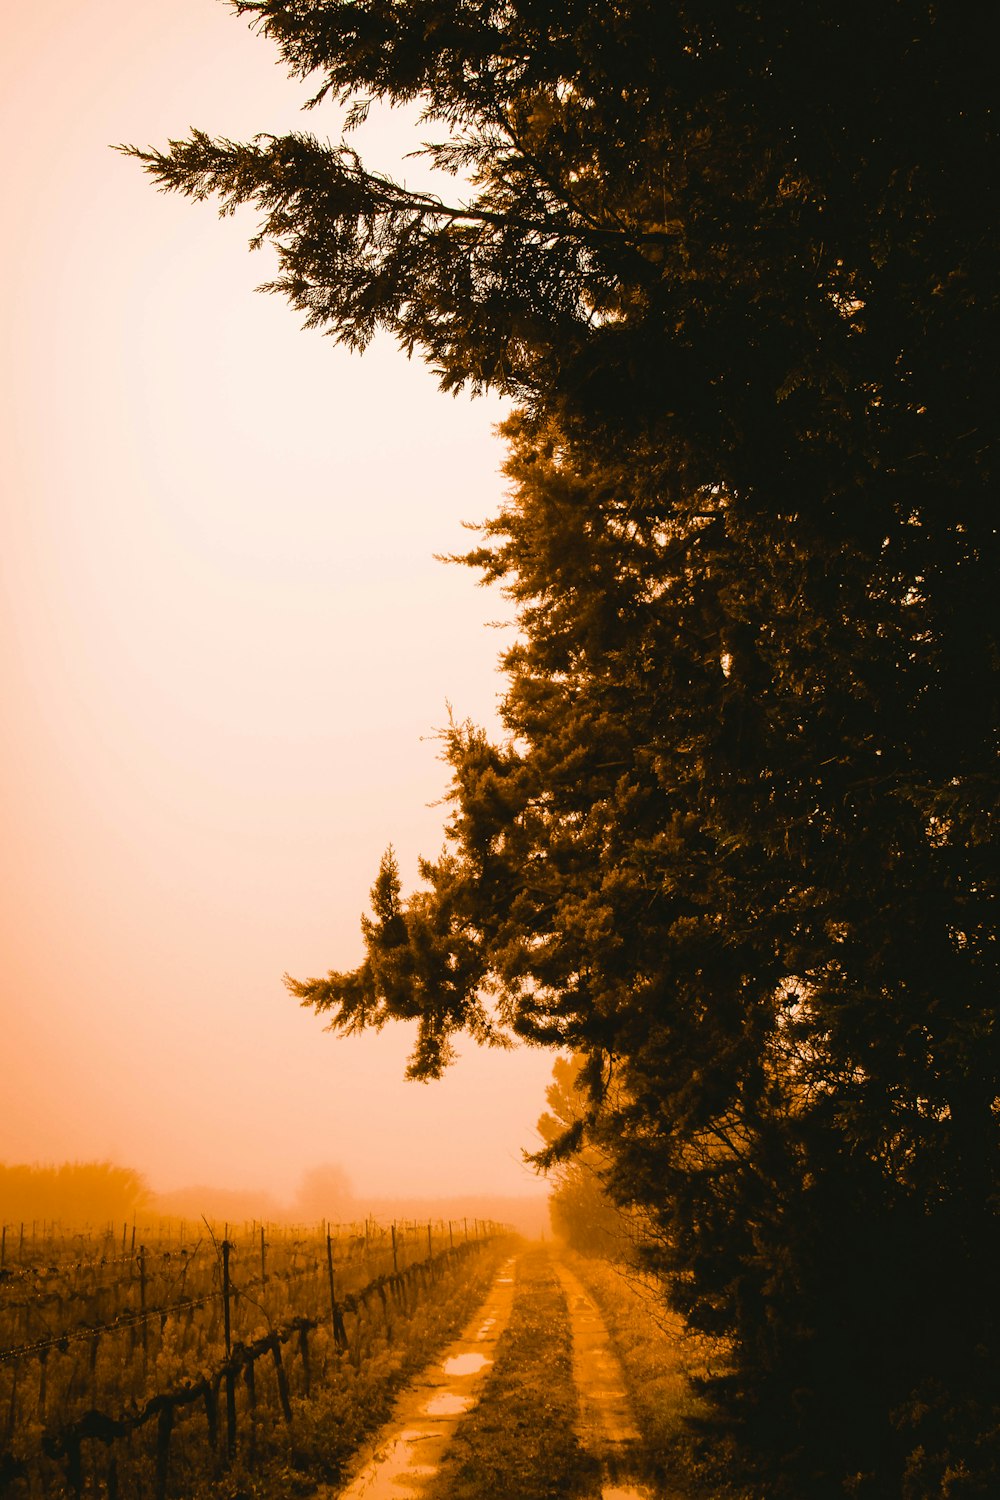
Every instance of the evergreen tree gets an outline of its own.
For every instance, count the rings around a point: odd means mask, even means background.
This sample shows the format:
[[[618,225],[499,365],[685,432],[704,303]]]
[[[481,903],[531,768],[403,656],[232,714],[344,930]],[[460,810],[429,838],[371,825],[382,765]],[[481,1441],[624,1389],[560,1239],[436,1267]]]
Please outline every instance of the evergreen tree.
[[[557,1056],[553,1068],[553,1079],[546,1092],[547,1109],[536,1124],[544,1146],[534,1160],[550,1170],[549,1214],[554,1231],[568,1246],[586,1256],[620,1261],[631,1258],[631,1248],[640,1228],[618,1209],[607,1193],[606,1176],[612,1168],[612,1159],[592,1141],[584,1143],[579,1126],[587,1113],[587,1091],[584,1076],[586,1060],[582,1055],[571,1058]]]
[[[282,258],[278,289],[312,321],[358,348],[382,325],[434,363],[446,388],[495,386],[521,403],[507,427],[511,498],[468,560],[516,600],[522,633],[506,657],[505,742],[453,724],[445,737],[453,777],[447,847],[406,900],[391,855],[378,874],[363,966],[291,987],[344,1030],[418,1017],[415,1076],[438,1074],[457,1030],[567,1047],[585,1056],[590,1107],[563,1145],[588,1137],[612,1155],[612,1191],[654,1223],[649,1249],[693,1325],[733,1340],[736,1374],[720,1396],[782,1461],[792,1495],[990,1494],[997,1477],[998,1048],[995,836],[998,662],[991,359],[996,325],[994,151],[984,16],[912,0],[816,9],[779,3],[539,4],[537,0],[265,0],[241,4],[325,100],[422,99],[438,166],[473,179],[469,203],[409,192],[367,169],[352,150],[300,135],[240,145],[195,133],[166,152],[136,152],[163,187],[257,206]]]

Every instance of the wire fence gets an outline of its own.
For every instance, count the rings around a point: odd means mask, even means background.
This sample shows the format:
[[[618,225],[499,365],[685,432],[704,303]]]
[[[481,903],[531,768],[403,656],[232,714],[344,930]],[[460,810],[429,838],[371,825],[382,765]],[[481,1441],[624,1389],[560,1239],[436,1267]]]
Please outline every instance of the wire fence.
[[[261,1403],[277,1410],[285,1424],[292,1423],[290,1368],[298,1395],[308,1397],[317,1371],[326,1372],[331,1360],[346,1359],[359,1371],[377,1330],[391,1343],[396,1319],[408,1315],[448,1271],[507,1231],[500,1226],[474,1221],[473,1235],[456,1243],[452,1227],[426,1225],[422,1258],[411,1258],[418,1242],[414,1226],[373,1229],[367,1237],[369,1253],[385,1257],[386,1269],[351,1287],[342,1276],[350,1257],[338,1258],[330,1230],[305,1265],[289,1265],[276,1272],[267,1265],[265,1237],[258,1271],[250,1277],[238,1277],[238,1245],[227,1239],[215,1245],[218,1284],[194,1296],[126,1309],[113,1320],[58,1332],[0,1349],[0,1375],[7,1369],[6,1384],[0,1388],[0,1429],[7,1439],[0,1453],[0,1492],[32,1473],[32,1458],[17,1432],[34,1432],[37,1455],[56,1465],[71,1496],[83,1496],[87,1474],[86,1453],[91,1452],[89,1491],[115,1498],[119,1492],[119,1450],[140,1430],[155,1422],[152,1491],[157,1500],[166,1497],[174,1427],[183,1413],[200,1408],[204,1418],[202,1440],[212,1461],[231,1462],[242,1429],[251,1461],[258,1443]],[[148,1370],[156,1371],[147,1330],[165,1331],[211,1306],[211,1322],[195,1353],[186,1355],[180,1338],[179,1374],[167,1389],[142,1390]],[[87,1395],[83,1367],[71,1358],[74,1345],[89,1344],[88,1372],[94,1377],[101,1340],[130,1332],[129,1356],[114,1361],[119,1394],[117,1410],[100,1409]],[[237,1312],[249,1308],[262,1331],[237,1333]],[[65,1368],[54,1401],[50,1395],[50,1362],[54,1354]],[[129,1362],[135,1363],[143,1382],[128,1396]],[[135,1279],[144,1297],[144,1250],[140,1245]],[[262,1359],[271,1373],[262,1390],[258,1368]],[[105,1458],[93,1461],[94,1443]],[[218,1353],[205,1358],[213,1340]],[[292,1306],[305,1293],[305,1307]],[[359,1270],[364,1257],[353,1257]],[[225,1397],[224,1419],[218,1408]]]
[[[99,1258],[89,1257],[46,1268],[58,1283],[50,1288],[48,1277],[28,1295],[8,1295],[9,1288],[0,1287],[0,1365],[78,1343],[126,1332],[158,1318],[162,1320],[222,1300],[220,1246],[215,1237],[173,1250],[149,1249],[143,1244],[124,1257]],[[243,1296],[312,1276],[322,1269],[322,1240],[317,1241],[315,1229],[282,1229],[253,1225],[242,1246],[223,1232],[232,1253],[259,1260],[260,1274],[240,1285]],[[367,1264],[380,1256],[398,1270],[401,1258],[427,1230],[429,1254],[434,1237],[455,1245],[453,1224],[424,1225],[411,1221],[384,1226],[370,1220],[361,1225],[322,1227],[321,1234],[333,1247],[336,1264]],[[15,1341],[2,1335],[18,1322],[45,1322],[44,1309],[53,1308],[63,1315],[76,1306],[93,1309],[108,1297],[116,1299],[134,1295],[138,1301],[109,1316],[80,1316],[72,1327],[62,1317],[58,1328],[47,1327]],[[214,1283],[182,1296],[149,1296],[154,1280],[167,1281],[166,1291],[195,1277],[199,1272]],[[100,1273],[126,1266],[130,1275],[107,1282],[98,1280]],[[273,1264],[275,1250],[292,1259],[289,1265]],[[473,1239],[486,1230],[485,1221],[473,1220]],[[469,1238],[468,1221],[463,1219],[460,1236]],[[90,1285],[72,1285],[90,1277]]]

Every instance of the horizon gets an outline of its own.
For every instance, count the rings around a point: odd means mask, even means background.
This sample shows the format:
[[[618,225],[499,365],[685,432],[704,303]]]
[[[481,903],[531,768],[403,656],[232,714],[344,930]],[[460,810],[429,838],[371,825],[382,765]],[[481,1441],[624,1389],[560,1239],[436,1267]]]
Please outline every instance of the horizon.
[[[114,1162],[64,1161],[56,1163],[0,1163],[0,1221],[5,1245],[19,1228],[22,1246],[30,1223],[32,1243],[40,1224],[43,1239],[49,1240],[110,1232],[110,1225],[141,1225],[162,1234],[165,1227],[203,1220],[208,1224],[275,1224],[285,1228],[324,1225],[342,1228],[364,1222],[457,1221],[474,1218],[505,1223],[533,1237],[545,1232],[550,1222],[550,1189],[540,1177],[535,1191],[507,1194],[488,1192],[383,1194],[359,1191],[342,1168],[333,1162],[305,1174],[292,1194],[282,1199],[262,1189],[233,1189],[220,1184],[193,1182],[169,1191],[160,1191],[139,1169]]]

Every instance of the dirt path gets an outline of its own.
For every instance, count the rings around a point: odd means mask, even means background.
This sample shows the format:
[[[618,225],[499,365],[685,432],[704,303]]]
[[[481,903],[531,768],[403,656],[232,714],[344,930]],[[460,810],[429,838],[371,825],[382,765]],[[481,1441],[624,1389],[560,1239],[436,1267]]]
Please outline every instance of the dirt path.
[[[512,1257],[501,1266],[481,1307],[458,1338],[431,1367],[400,1395],[392,1418],[360,1453],[343,1488],[321,1488],[315,1500],[425,1500],[432,1493],[443,1461],[463,1416],[473,1408],[493,1367],[497,1344],[510,1319],[514,1300],[515,1261]],[[572,1333],[572,1374],[580,1405],[575,1438],[599,1469],[601,1500],[652,1500],[653,1491],[633,1478],[639,1438],[625,1387],[623,1373],[599,1309],[580,1279],[561,1260],[549,1261],[565,1296]],[[549,1337],[542,1326],[543,1353]],[[512,1373],[516,1381],[520,1364],[515,1362]]]
[[[570,1315],[573,1340],[573,1373],[579,1396],[580,1412],[577,1434],[582,1445],[601,1466],[601,1500],[649,1500],[653,1493],[650,1489],[627,1478],[634,1466],[633,1454],[639,1440],[619,1360],[614,1352],[604,1320],[594,1300],[576,1275],[557,1259],[554,1266],[562,1285]]]
[[[479,1387],[492,1366],[495,1346],[510,1316],[514,1290],[514,1258],[503,1263],[482,1305],[461,1335],[429,1369],[401,1395],[392,1419],[362,1451],[349,1483],[339,1490],[324,1488],[317,1493],[318,1500],[407,1500],[423,1495],[437,1473],[438,1467],[462,1416],[475,1403]]]

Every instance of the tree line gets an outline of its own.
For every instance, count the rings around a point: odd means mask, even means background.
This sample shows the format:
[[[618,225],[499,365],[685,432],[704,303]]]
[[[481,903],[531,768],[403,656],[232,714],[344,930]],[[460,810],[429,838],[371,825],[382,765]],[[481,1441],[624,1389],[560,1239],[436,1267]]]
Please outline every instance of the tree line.
[[[130,1217],[148,1206],[150,1194],[143,1176],[134,1169],[104,1161],[100,1162],[65,1162],[55,1165],[0,1164],[0,1215],[7,1225],[57,1220],[76,1226],[91,1223],[98,1224]]]
[[[1000,1479],[996,863],[998,626],[992,354],[996,340],[995,126],[990,108],[991,18],[924,0],[851,0],[826,10],[768,0],[627,0],[601,7],[579,0],[239,0],[234,7],[276,45],[288,67],[356,124],[372,99],[422,103],[431,159],[452,193],[415,194],[364,164],[347,136],[336,147],[307,132],[237,143],[197,131],[163,151],[131,149],[162,188],[255,208],[280,265],[270,289],[353,349],[382,327],[433,365],[445,390],[494,388],[516,404],[506,426],[508,498],[465,561],[516,605],[519,637],[504,655],[503,737],[453,722],[443,738],[451,779],[446,847],[407,896],[391,850],[375,878],[361,966],[289,985],[342,1033],[415,1018],[414,1077],[437,1077],[460,1030],[487,1044],[512,1037],[582,1055],[583,1108],[541,1151],[542,1164],[599,1148],[610,1195],[649,1221],[647,1257],[691,1326],[730,1341],[734,1364],[711,1394],[775,1495],[902,1497],[993,1494]]]

